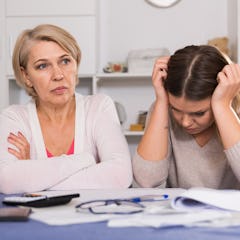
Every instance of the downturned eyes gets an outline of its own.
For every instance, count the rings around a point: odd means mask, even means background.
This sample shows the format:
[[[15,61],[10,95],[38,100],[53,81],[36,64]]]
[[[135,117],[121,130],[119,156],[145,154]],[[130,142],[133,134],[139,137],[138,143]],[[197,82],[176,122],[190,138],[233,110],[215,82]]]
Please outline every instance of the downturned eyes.
[[[198,112],[186,113],[187,114],[190,116],[195,117],[201,117],[205,115],[206,111],[202,111]],[[180,114],[184,114],[184,112],[179,111],[179,110],[172,107],[171,108],[171,109],[174,113],[179,115]]]
[[[202,112],[190,113],[193,115],[199,117],[203,116],[205,114],[205,110],[204,112]]]

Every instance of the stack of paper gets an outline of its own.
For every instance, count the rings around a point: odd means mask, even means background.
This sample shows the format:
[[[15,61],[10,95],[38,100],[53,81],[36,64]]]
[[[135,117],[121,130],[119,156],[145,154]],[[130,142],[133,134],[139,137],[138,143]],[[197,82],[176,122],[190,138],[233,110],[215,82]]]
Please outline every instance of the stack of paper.
[[[161,227],[166,226],[174,226],[178,225],[191,226],[206,226],[210,227],[233,226],[240,225],[240,215],[238,214],[240,210],[240,191],[236,190],[218,190],[206,188],[192,188],[179,194],[172,199],[171,204],[172,209],[167,214],[166,209],[155,208],[153,212],[147,209],[142,215],[143,216],[135,215],[128,218],[114,219],[109,220],[108,226],[114,227],[141,226]]]
[[[128,216],[124,216],[121,218],[109,219],[108,224],[109,227],[154,227],[156,228],[169,226],[190,226],[196,223],[205,222],[210,222],[218,219],[222,219],[222,218],[226,219],[231,217],[230,213],[222,211],[218,211],[208,210],[204,211],[182,212],[166,212],[163,208],[162,212],[158,211],[158,213],[154,214],[145,213]]]
[[[198,209],[219,209],[233,211],[240,211],[240,191],[238,190],[218,190],[206,188],[191,188],[178,196],[174,198],[171,204],[174,209],[188,210],[191,211]]]

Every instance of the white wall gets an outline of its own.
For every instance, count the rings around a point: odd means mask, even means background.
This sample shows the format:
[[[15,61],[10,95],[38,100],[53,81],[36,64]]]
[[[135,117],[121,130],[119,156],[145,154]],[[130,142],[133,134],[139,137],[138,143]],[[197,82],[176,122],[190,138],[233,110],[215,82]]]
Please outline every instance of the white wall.
[[[2,92],[0,90],[0,110],[4,105],[4,107],[7,106],[8,102],[8,82],[6,79],[5,73],[6,65],[5,51],[2,50],[5,49],[5,45],[6,37],[4,37],[5,31],[5,22],[4,17],[5,11],[4,13],[5,6],[5,2],[1,1],[0,2],[0,43],[0,81]]]
[[[231,50],[230,55],[234,61],[239,61],[238,54],[238,14],[236,14],[240,11],[238,9],[240,5],[238,4],[237,0],[228,0],[228,24],[227,29],[228,27],[229,46],[230,50]]]
[[[227,11],[228,0],[182,0],[176,5],[170,8],[164,9],[156,8],[148,4],[143,0],[99,0],[100,8],[100,41],[99,45],[100,57],[100,71],[106,65],[108,61],[124,61],[130,49],[167,47],[171,53],[177,49],[190,44],[206,44],[207,40],[215,37],[228,36],[228,9]]]

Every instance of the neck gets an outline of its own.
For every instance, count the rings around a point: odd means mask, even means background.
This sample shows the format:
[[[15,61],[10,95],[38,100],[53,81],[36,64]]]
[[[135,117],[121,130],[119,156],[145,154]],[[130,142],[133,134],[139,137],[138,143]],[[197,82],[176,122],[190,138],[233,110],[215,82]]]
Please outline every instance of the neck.
[[[59,106],[49,104],[39,103],[38,101],[37,106],[37,111],[39,118],[49,122],[53,122],[64,123],[66,119],[67,119],[72,116],[75,112],[75,97],[72,97],[68,102],[63,105]]]
[[[202,132],[198,134],[193,135],[193,136],[198,144],[201,146],[203,146],[209,142],[212,137],[214,133],[216,128],[215,129],[215,124],[212,124],[211,126]]]

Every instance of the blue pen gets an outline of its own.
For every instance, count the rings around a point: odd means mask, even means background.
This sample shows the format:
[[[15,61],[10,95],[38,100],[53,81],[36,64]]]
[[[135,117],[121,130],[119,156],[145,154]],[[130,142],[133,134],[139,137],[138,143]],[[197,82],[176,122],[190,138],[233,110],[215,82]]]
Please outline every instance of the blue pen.
[[[136,202],[136,203],[140,202],[149,201],[147,202],[160,201],[167,200],[169,199],[169,195],[167,194],[164,194],[160,195],[146,195],[139,197],[135,197],[131,199],[132,202]]]

